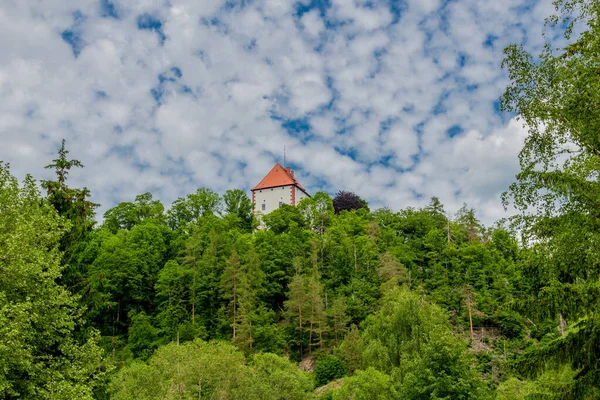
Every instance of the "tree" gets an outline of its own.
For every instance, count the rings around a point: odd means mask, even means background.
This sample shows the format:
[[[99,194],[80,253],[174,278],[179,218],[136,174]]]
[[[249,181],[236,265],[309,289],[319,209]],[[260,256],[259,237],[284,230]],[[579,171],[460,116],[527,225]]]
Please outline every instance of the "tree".
[[[456,224],[460,227],[462,236],[461,239],[471,242],[478,242],[483,235],[483,228],[481,224],[477,219],[475,215],[475,210],[471,208],[467,208],[465,203],[462,208],[457,212]]]
[[[472,360],[466,351],[466,344],[454,336],[445,313],[436,305],[428,303],[418,295],[406,289],[398,288],[388,293],[380,311],[372,316],[365,322],[366,328],[363,338],[365,345],[363,357],[367,364],[393,377],[398,384],[396,388],[401,398],[411,399],[430,398],[469,398],[478,399],[486,397],[483,382],[471,366]]]
[[[254,391],[250,386],[251,371],[245,364],[244,356],[231,345],[223,342],[215,342],[207,343],[197,339],[180,345],[172,343],[162,347],[145,363],[136,363],[123,369],[112,379],[109,391],[112,399],[125,400],[142,399],[146,400],[155,399],[213,398],[241,399],[245,390],[248,394],[248,398],[256,398]]]
[[[239,289],[238,302],[239,323],[237,336],[234,342],[241,350],[252,350],[254,342],[254,331],[256,327],[253,325],[259,306],[259,296],[263,290],[264,280],[264,274],[260,268],[259,261],[253,248],[247,243],[240,239],[238,242],[238,248],[247,247],[242,259],[241,271],[242,275],[241,285]]]
[[[59,216],[50,201],[41,199],[36,182],[28,175],[21,187],[11,174],[7,165],[0,163],[0,363],[0,398],[73,399],[92,399],[94,389],[101,384],[106,370],[102,352],[96,343],[97,335],[82,323],[82,311],[78,306],[75,298],[63,287],[56,283],[62,274],[60,244],[61,236],[68,231],[71,222]]]
[[[339,191],[333,199],[333,206],[336,214],[338,214],[342,211],[346,210],[347,211],[356,210],[367,206],[366,202],[353,192],[343,191]]]
[[[251,230],[253,217],[252,212],[252,202],[245,192],[239,189],[234,189],[232,190],[227,190],[223,196],[223,200],[225,204],[225,212],[229,215],[236,215],[241,221],[243,226],[247,231]]]
[[[121,229],[130,229],[144,221],[150,220],[161,223],[164,221],[164,207],[160,201],[154,200],[152,194],[147,192],[136,197],[134,202],[121,202],[116,206],[106,211],[104,215],[104,226],[114,233]]]
[[[597,109],[600,104],[600,40],[600,2],[593,0],[559,0],[554,2],[557,13],[545,21],[552,30],[562,29],[568,45],[558,49],[548,42],[537,59],[525,51],[523,46],[513,45],[506,47],[504,63],[511,82],[503,95],[501,104],[504,109],[518,113],[529,132],[519,156],[521,169],[516,180],[504,195],[505,204],[511,203],[522,212],[512,222],[523,234],[523,241],[531,247],[533,257],[525,273],[530,276],[531,294],[520,306],[532,316],[565,318],[571,327],[562,335],[526,357],[522,365],[527,371],[539,371],[548,362],[567,363],[579,371],[572,392],[579,396],[598,392],[600,379],[600,359],[588,356],[600,350],[600,318],[598,296],[598,268],[600,257],[597,244],[600,240],[600,202],[597,197],[600,190],[600,114]]]
[[[162,330],[168,334],[172,341],[179,336],[179,326],[190,319],[188,293],[188,276],[187,271],[174,260],[169,260],[158,274],[158,278],[155,286],[158,303],[158,310],[157,319]]]
[[[362,340],[357,326],[353,324],[348,332],[339,348],[339,352],[344,362],[345,371],[350,374],[361,368],[362,364],[363,341]]]
[[[331,306],[327,311],[328,314],[331,321],[331,329],[333,333],[334,337],[334,343],[337,347],[338,343],[338,340],[344,336],[347,331],[347,327],[350,321],[350,317],[347,316],[346,313],[347,306],[345,298],[341,296],[339,296],[334,299]]]
[[[298,338],[298,342],[300,350],[300,357],[303,358],[303,351],[304,331],[310,309],[306,286],[306,278],[302,275],[299,274],[294,276],[289,284],[288,300],[284,302],[286,318],[297,327]]]
[[[327,325],[326,315],[324,309],[322,293],[323,293],[323,285],[318,281],[318,276],[315,274],[308,279],[307,298],[308,313],[307,318],[309,338],[308,337],[309,352],[312,352],[313,347],[317,346],[322,350],[324,343],[323,335],[326,331]]]
[[[305,229],[306,224],[300,210],[287,204],[282,204],[279,208],[264,216],[262,218],[267,228],[278,234],[295,231],[299,229]]]
[[[228,304],[232,319],[232,337],[235,342],[236,338],[236,330],[239,323],[238,306],[240,290],[248,290],[244,287],[248,285],[247,276],[243,273],[240,260],[238,253],[234,251],[228,261],[222,277],[222,282],[223,298],[229,301]]]
[[[333,202],[330,196],[326,193],[321,191],[316,193],[311,197],[304,198],[298,203],[297,207],[301,212],[308,227],[314,231],[322,235],[325,229],[331,222],[334,212]]]
[[[111,382],[109,389],[111,399],[124,400],[194,399],[269,400],[308,400],[314,398],[312,392],[314,385],[309,375],[301,371],[288,360],[273,354],[256,354],[249,364],[241,352],[227,342],[205,342],[197,339],[180,345],[172,343],[162,347],[145,363],[135,362],[121,369]]]
[[[360,400],[387,400],[400,399],[397,392],[394,387],[392,377],[370,367],[364,371],[357,371],[355,375],[351,377],[344,378],[342,385],[339,389],[333,392],[332,398],[335,400],[345,400],[349,399]]]
[[[179,198],[173,202],[171,208],[167,213],[167,218],[168,224],[171,229],[176,229],[180,228],[185,229],[191,223],[197,222],[200,217],[212,216],[220,213],[221,209],[221,197],[215,192],[206,188],[199,188],[196,192],[188,195],[184,198]]]
[[[88,272],[86,292],[86,301],[89,306],[89,317],[93,319],[97,327],[106,335],[117,335],[127,331],[128,317],[131,311],[137,312],[142,311],[150,312],[154,310],[156,304],[155,287],[159,272],[165,264],[167,255],[167,242],[169,231],[166,226],[149,223],[134,226],[130,231],[121,230],[114,235],[109,234],[104,238],[95,258],[89,267]]]
[[[255,373],[255,377],[262,385],[264,391],[261,398],[283,400],[307,400],[313,398],[312,393],[314,385],[311,375],[301,370],[294,364],[286,359],[270,353],[260,353],[253,356],[251,365]]]
[[[317,359],[314,371],[316,384],[318,386],[322,386],[336,379],[340,378],[344,376],[344,366],[343,361],[339,358],[333,355],[322,355]]]
[[[78,244],[84,241],[92,230],[95,223],[95,210],[99,205],[90,201],[90,191],[86,188],[81,189],[71,188],[66,185],[67,176],[72,168],[84,168],[83,164],[77,159],[68,160],[67,156],[69,152],[65,146],[64,138],[58,153],[58,157],[44,168],[54,170],[56,174],[56,180],[45,180],[41,181],[42,188],[46,189],[48,202],[55,208],[59,215],[70,221],[70,230],[61,236],[60,243],[60,250],[64,252],[63,261],[69,261],[72,253]],[[81,272],[74,269],[68,265],[63,272],[62,277],[64,285],[71,286],[81,279]]]

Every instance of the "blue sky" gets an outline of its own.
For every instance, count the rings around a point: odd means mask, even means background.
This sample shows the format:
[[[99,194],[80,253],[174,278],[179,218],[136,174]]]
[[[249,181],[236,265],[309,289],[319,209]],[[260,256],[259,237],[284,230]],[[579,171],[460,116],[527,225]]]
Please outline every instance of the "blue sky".
[[[10,162],[14,173],[21,178],[28,172],[41,179],[50,177],[44,169],[64,137],[72,154],[87,166],[71,176],[73,185],[87,185],[103,211],[121,201],[131,201],[137,194],[148,191],[167,204],[203,185],[221,193],[230,188],[250,189],[287,152],[287,159],[308,192],[351,190],[368,200],[373,207],[387,206],[393,209],[424,205],[431,196],[439,196],[451,213],[466,203],[476,209],[481,219],[489,224],[505,215],[498,196],[511,182],[518,168],[517,155],[526,133],[514,116],[498,112],[498,99],[508,81],[500,66],[503,48],[512,42],[523,43],[534,52],[541,47],[543,19],[552,12],[551,1],[406,0],[135,0],[62,1],[4,0],[0,7],[0,160]]]

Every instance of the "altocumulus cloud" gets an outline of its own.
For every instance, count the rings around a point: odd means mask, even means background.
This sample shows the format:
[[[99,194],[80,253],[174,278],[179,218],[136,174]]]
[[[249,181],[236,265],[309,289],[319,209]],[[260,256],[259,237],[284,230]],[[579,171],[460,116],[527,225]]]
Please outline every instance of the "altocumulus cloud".
[[[72,175],[72,185],[87,185],[103,210],[148,190],[167,204],[203,185],[221,193],[230,188],[249,189],[281,158],[284,145],[288,148],[288,160],[311,193],[322,189],[334,194],[339,189],[354,190],[376,207],[387,206],[394,209],[425,204],[431,196],[439,196],[451,212],[467,201],[487,224],[503,216],[499,195],[510,183],[518,167],[516,157],[526,133],[513,116],[499,113],[497,100],[508,81],[500,67],[503,47],[512,42],[523,42],[531,50],[539,49],[544,18],[552,11],[550,1],[406,0],[178,0],[166,1],[136,0],[65,1],[3,0],[0,7],[0,160],[9,161],[18,177],[28,173],[43,179],[52,176],[42,167],[53,158],[61,139],[66,138],[72,155],[82,160],[87,168]]]

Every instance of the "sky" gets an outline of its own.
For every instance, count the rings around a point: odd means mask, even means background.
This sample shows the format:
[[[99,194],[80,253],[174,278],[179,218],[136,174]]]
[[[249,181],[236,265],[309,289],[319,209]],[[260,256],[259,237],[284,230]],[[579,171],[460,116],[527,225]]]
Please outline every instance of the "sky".
[[[10,163],[12,173],[21,179],[28,173],[39,179],[51,179],[54,175],[43,167],[51,162],[64,137],[71,157],[81,160],[86,168],[72,171],[67,183],[74,187],[88,186],[95,202],[100,203],[99,217],[112,206],[148,191],[165,204],[205,186],[220,193],[237,188],[248,191],[278,162],[283,163],[284,145],[287,163],[310,194],[322,190],[334,195],[339,190],[353,191],[368,201],[371,208],[388,207],[394,210],[425,205],[433,195],[439,197],[451,214],[467,203],[487,225],[506,216],[499,197],[518,173],[518,154],[527,132],[514,115],[499,111],[499,99],[509,80],[501,67],[503,47],[518,42],[535,53],[542,45],[543,19],[553,12],[551,1],[404,0],[5,0],[0,3],[0,160]]]

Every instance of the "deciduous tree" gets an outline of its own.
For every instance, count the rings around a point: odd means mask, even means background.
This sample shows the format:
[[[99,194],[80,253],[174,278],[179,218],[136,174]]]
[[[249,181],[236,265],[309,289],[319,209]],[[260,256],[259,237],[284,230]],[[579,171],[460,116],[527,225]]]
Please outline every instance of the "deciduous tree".
[[[41,198],[35,181],[29,175],[20,187],[18,181],[11,175],[7,165],[0,163],[0,379],[0,398],[72,399],[92,399],[94,388],[102,383],[105,368],[102,352],[96,344],[97,336],[82,323],[82,311],[73,296],[63,287],[56,283],[62,274],[60,241],[72,222],[59,216],[53,204]],[[62,171],[63,177],[68,170],[68,163]]]

